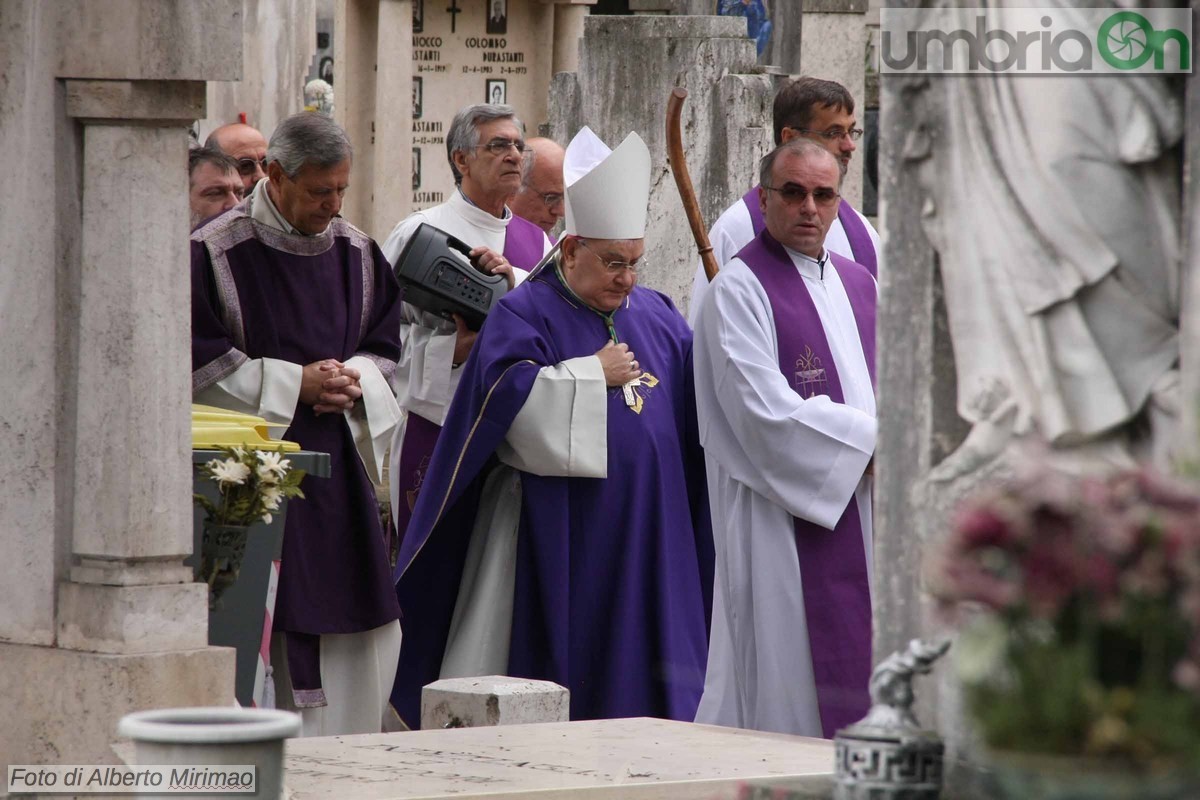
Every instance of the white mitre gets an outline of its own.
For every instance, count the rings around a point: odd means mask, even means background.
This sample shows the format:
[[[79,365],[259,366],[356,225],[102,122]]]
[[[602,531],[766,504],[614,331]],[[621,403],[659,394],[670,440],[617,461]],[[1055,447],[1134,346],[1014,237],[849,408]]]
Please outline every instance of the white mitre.
[[[647,146],[637,134],[631,132],[615,150],[611,150],[585,125],[566,147],[563,166],[566,216],[565,234],[595,239],[643,239],[645,235],[650,183],[651,159]]]

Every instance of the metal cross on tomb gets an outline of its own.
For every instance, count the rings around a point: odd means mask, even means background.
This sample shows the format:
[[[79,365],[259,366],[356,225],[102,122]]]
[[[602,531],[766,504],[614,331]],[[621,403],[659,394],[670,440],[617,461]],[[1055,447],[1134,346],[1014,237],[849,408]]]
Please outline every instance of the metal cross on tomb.
[[[451,16],[451,29],[452,33],[456,32],[456,25],[457,15],[463,11],[457,5],[458,0],[451,0],[451,4],[445,9]]]

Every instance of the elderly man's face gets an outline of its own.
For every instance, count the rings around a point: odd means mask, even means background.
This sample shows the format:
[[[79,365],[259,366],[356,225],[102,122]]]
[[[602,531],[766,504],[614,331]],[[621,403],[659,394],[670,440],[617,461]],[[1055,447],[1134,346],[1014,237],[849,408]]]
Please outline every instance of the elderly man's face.
[[[565,213],[564,199],[563,158],[561,154],[547,153],[539,153],[531,168],[528,184],[522,188],[509,204],[513,212],[534,223],[548,233],[552,230]]]
[[[595,309],[608,313],[620,307],[637,283],[637,269],[643,266],[640,260],[644,251],[644,240],[612,240],[569,237],[563,243],[563,272],[568,284],[578,297]]]
[[[278,194],[278,210],[290,224],[302,233],[311,235],[322,233],[340,210],[345,191],[348,186],[351,167],[351,160],[347,159],[331,167],[320,168],[307,164],[302,167],[293,180],[287,176],[277,162],[272,162],[269,167],[271,181]]]
[[[512,196],[520,187],[523,156],[515,146],[502,147],[503,142],[523,146],[524,142],[520,131],[512,119],[494,119],[478,126],[479,144],[471,153],[457,153],[459,169],[463,176],[463,191],[474,200],[474,194]],[[488,145],[493,145],[498,152],[492,152]]]
[[[191,227],[193,228],[202,221],[215,216],[237,204],[243,196],[243,184],[237,172],[232,170],[226,171],[211,163],[204,162],[199,164],[190,176],[189,198]]]
[[[266,176],[264,164],[268,144],[260,132],[249,126],[237,125],[221,133],[219,139],[221,150],[239,162],[238,170],[242,180],[245,192],[248,194],[259,180]]]
[[[773,163],[770,187],[760,187],[760,204],[763,211],[767,229],[776,240],[788,247],[813,258],[821,257],[826,233],[837,215],[839,198],[838,193],[840,170],[836,162],[818,154],[809,155],[784,152],[780,154]]]

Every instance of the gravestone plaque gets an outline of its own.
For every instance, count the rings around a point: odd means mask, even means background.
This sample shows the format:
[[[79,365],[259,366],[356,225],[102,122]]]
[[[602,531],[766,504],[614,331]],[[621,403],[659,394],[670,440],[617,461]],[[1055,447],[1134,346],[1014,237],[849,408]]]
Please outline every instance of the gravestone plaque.
[[[446,138],[454,114],[468,104],[488,102],[512,105],[527,127],[527,136],[534,136],[535,110],[543,105],[537,96],[545,87],[538,84],[535,64],[542,10],[526,0],[413,0],[412,56],[413,60],[413,143],[412,210],[421,210],[445,202],[455,185],[447,159]]]

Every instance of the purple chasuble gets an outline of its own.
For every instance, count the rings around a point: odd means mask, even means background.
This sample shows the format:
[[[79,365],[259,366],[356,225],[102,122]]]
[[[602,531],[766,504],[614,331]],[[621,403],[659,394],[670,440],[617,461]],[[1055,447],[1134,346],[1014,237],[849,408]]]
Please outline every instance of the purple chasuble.
[[[545,235],[541,228],[526,219],[513,214],[506,228],[505,241],[503,255],[510,263],[527,271],[532,270],[542,258],[544,250]]]
[[[399,354],[400,290],[387,261],[374,242],[343,219],[335,218],[324,233],[314,236],[291,235],[251,220],[241,205],[201,227],[191,237],[193,393],[200,392],[228,376],[249,359],[268,358],[304,365],[326,358],[366,357],[378,366],[385,379],[392,377]],[[306,497],[289,501],[273,629],[286,634],[289,669],[297,707],[325,706],[319,666],[319,635],[364,632],[399,618],[374,492],[343,414],[315,414],[312,407],[298,402],[285,438],[308,450],[330,453],[332,476],[302,482]]]
[[[665,295],[637,286],[626,302],[609,317],[619,339],[629,345],[647,374],[635,390],[636,410],[628,405],[621,387],[607,389],[607,479],[554,477],[519,472],[521,499],[508,675],[556,681],[570,690],[571,719],[649,716],[693,720],[704,684],[714,559],[703,464],[695,417],[690,328]],[[598,352],[609,340],[609,321],[570,294],[553,268],[548,268],[505,297],[487,319],[474,346],[426,475],[397,563],[397,592],[406,626],[392,705],[406,722],[418,722],[421,687],[438,678],[483,482],[498,462],[494,452],[524,404],[541,368]]]
[[[866,268],[872,277],[877,277],[877,260],[874,245],[863,221],[848,202],[843,199],[839,205],[838,217],[845,233],[855,262]],[[754,235],[758,236],[766,227],[759,200],[759,187],[755,186],[743,196],[742,200],[746,207],[751,219]]]
[[[414,413],[408,413],[396,479],[402,481],[400,488],[400,507],[392,510],[397,535],[403,540],[435,446],[441,426]],[[503,255],[511,264],[529,271],[541,260],[544,249],[544,233],[540,227],[513,213],[506,228]]]
[[[815,683],[824,737],[832,738],[837,730],[861,719],[869,709],[868,685],[872,664],[872,617],[867,564],[857,503],[853,496],[833,531],[794,517],[795,539],[802,577],[802,586]],[[796,373],[798,362],[808,349],[825,369],[826,393],[833,402],[844,403],[837,367],[832,356],[826,335],[804,279],[782,246],[765,230],[738,253],[762,285],[770,301],[776,327],[781,372],[790,377]],[[831,253],[828,268],[835,267],[850,300],[868,368],[874,382],[875,294],[874,280],[862,266]]]

